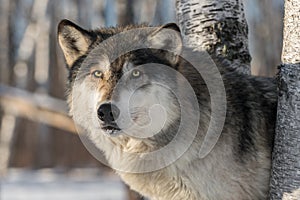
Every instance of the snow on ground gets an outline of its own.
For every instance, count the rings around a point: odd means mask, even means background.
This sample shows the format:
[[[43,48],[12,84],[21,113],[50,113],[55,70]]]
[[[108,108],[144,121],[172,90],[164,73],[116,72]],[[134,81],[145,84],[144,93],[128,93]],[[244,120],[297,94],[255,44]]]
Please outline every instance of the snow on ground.
[[[0,192],[0,200],[126,200],[125,193],[125,189],[123,184],[118,177],[111,175],[99,175],[99,171],[94,169],[79,169],[66,173],[60,173],[54,170],[49,169],[45,170],[31,171],[15,169],[10,169],[6,177],[1,180]]]

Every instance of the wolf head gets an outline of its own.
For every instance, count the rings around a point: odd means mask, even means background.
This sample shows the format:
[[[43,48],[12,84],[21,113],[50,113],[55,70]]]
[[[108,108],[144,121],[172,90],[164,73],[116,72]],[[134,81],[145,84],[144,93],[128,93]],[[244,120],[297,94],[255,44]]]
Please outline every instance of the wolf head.
[[[138,138],[149,138],[162,131],[179,120],[180,107],[176,95],[176,90],[179,78],[176,70],[178,66],[178,55],[181,50],[182,42],[179,30],[176,24],[167,24],[161,27],[131,26],[93,30],[86,30],[67,20],[63,20],[58,27],[58,40],[64,55],[69,72],[68,99],[71,114],[76,123],[93,133],[114,136],[126,134]]]

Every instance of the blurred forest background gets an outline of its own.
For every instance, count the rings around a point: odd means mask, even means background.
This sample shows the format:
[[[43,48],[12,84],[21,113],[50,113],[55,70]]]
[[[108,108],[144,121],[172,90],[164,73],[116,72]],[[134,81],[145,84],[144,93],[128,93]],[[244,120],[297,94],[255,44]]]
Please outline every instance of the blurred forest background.
[[[169,22],[176,22],[176,13],[175,0],[0,0],[0,174],[4,175],[8,167],[33,169],[50,168],[60,169],[64,171],[75,168],[96,167],[104,171],[108,169],[90,155],[82,144],[71,121],[67,116],[67,110],[64,92],[67,73],[61,51],[57,45],[56,36],[56,27],[60,20],[66,18],[71,20],[88,29],[100,27],[146,22],[152,25],[157,25]],[[271,77],[276,74],[281,55],[282,37],[283,0],[244,0],[247,18],[250,30],[249,39],[252,61],[252,74]]]

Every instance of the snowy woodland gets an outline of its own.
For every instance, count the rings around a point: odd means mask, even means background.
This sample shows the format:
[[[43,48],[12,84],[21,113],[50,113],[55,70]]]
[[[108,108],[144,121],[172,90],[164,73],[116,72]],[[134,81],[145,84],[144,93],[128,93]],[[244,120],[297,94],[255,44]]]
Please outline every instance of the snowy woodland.
[[[73,123],[67,114],[67,107],[65,101],[65,85],[67,73],[61,51],[58,46],[56,38],[57,25],[61,19],[69,19],[88,29],[135,23],[147,23],[151,25],[158,25],[170,22],[176,22],[176,0],[0,0],[0,163],[0,200],[52,199],[113,200],[136,200],[141,198],[127,188],[111,170],[92,157],[81,143]],[[283,18],[283,0],[244,0],[246,16],[249,28],[249,45],[252,58],[251,67],[251,73],[255,75],[273,77],[277,74],[277,67],[281,62]]]

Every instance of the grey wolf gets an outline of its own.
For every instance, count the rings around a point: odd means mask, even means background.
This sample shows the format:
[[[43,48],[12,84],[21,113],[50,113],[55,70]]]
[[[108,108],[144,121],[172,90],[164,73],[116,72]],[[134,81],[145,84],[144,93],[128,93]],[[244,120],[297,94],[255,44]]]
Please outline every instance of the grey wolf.
[[[151,199],[162,200],[243,200],[267,199],[271,162],[271,155],[275,123],[277,96],[275,80],[271,79],[248,76],[226,71],[221,61],[216,64],[221,73],[226,92],[226,103],[227,109],[225,122],[221,135],[212,151],[205,158],[199,158],[198,152],[208,128],[212,111],[209,89],[204,80],[186,60],[178,55],[182,50],[182,40],[179,29],[176,24],[169,24],[158,27],[153,27],[146,31],[138,31],[148,26],[142,25],[86,30],[67,20],[62,20],[58,27],[58,40],[64,55],[69,72],[68,89],[67,95],[71,114],[76,124],[80,125],[88,134],[90,138],[97,147],[103,151],[108,162],[116,171],[130,188]],[[120,50],[134,45],[141,42],[155,48],[141,48],[119,54]],[[176,140],[175,147],[165,153],[147,157],[153,152],[157,152]],[[196,104],[183,83],[183,77],[188,81],[192,88],[196,97]],[[138,30],[133,34],[119,37],[115,40],[108,40],[113,37],[129,30]],[[181,131],[183,136],[176,139],[176,135],[182,123],[184,112],[189,120],[184,121]],[[188,125],[193,119],[197,119],[196,136],[191,130],[192,124]],[[199,59],[200,66],[208,69],[210,64],[204,59]],[[184,142],[192,138],[193,142],[186,148]],[[176,31],[173,35],[167,34],[165,30]],[[163,163],[159,167],[151,169],[152,165]],[[199,108],[201,114],[198,120],[196,111]],[[168,159],[174,158],[172,163],[168,163]],[[171,48],[175,53],[167,51]]]

